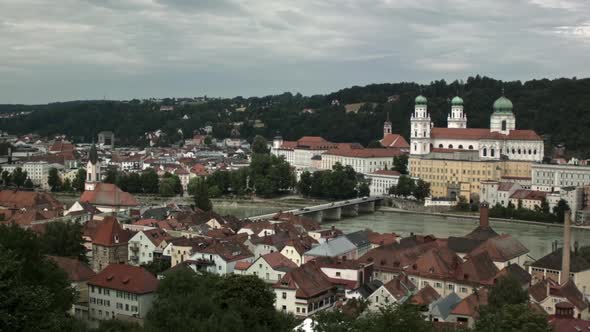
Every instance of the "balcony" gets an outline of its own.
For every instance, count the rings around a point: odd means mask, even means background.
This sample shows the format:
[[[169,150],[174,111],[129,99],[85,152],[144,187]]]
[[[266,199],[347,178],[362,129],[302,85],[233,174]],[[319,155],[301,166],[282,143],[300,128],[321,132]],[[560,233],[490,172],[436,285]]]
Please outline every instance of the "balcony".
[[[137,242],[133,242],[129,244],[129,249],[134,252],[136,252],[140,249],[141,245],[141,244]]]

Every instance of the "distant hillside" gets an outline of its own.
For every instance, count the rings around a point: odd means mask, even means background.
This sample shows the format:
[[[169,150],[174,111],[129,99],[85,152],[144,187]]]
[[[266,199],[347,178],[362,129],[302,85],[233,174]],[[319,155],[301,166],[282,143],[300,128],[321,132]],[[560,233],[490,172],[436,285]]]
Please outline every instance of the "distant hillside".
[[[506,95],[514,104],[518,128],[530,128],[545,136],[549,145],[564,144],[569,152],[578,152],[580,157],[590,158],[590,79],[567,79],[502,82],[490,78],[477,76],[468,78],[466,82],[453,82],[437,81],[421,86],[415,83],[374,84],[363,87],[351,87],[326,95],[303,96],[299,94],[286,93],[274,96],[209,100],[205,103],[180,103],[174,100],[166,100],[162,103],[151,102],[81,101],[30,106],[20,105],[0,105],[0,112],[36,111],[30,114],[13,118],[0,119],[0,128],[16,134],[34,132],[44,135],[63,133],[81,140],[90,141],[95,134],[102,130],[113,130],[123,144],[141,142],[140,137],[147,131],[162,129],[167,133],[169,142],[179,139],[178,128],[187,136],[205,125],[213,125],[215,137],[228,137],[235,126],[243,138],[251,138],[258,133],[272,139],[278,132],[287,139],[295,139],[304,135],[320,135],[330,140],[341,142],[359,142],[365,144],[381,136],[383,122],[388,111],[393,124],[393,130],[407,137],[409,132],[409,118],[413,108],[413,100],[420,91],[428,98],[428,106],[436,126],[444,126],[450,107],[450,99],[458,92],[465,102],[465,109],[470,127],[488,127],[493,101],[500,96],[503,86]],[[160,104],[174,105],[174,111],[160,111]],[[345,113],[345,104],[365,103],[365,105],[351,105],[348,109],[356,112]]]

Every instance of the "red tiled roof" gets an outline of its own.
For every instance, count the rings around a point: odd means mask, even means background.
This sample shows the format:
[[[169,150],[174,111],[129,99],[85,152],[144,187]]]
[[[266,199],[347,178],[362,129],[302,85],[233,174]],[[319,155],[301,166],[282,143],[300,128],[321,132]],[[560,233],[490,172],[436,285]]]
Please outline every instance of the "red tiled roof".
[[[45,192],[22,191],[10,190],[0,190],[0,206],[8,208],[16,208],[20,209],[24,208],[55,209],[63,209],[63,205],[49,193]]]
[[[160,245],[163,241],[168,241],[174,238],[164,231],[164,230],[156,228],[157,229],[145,230],[143,232],[146,236],[156,247]]]
[[[409,148],[410,146],[403,136],[402,136],[398,134],[388,134],[381,140],[380,141],[381,145],[388,148]]]
[[[104,269],[99,273],[88,281],[88,285],[90,285],[123,291],[135,294],[145,294],[155,292],[158,286],[158,281],[153,275],[143,268],[132,266],[125,264],[111,264]]]
[[[532,190],[520,189],[514,192],[510,197],[512,199],[517,199],[536,200],[541,201],[545,198],[547,193],[545,192]]]
[[[368,238],[371,243],[377,245],[387,245],[392,244],[397,242],[398,235],[394,233],[382,233],[374,232],[370,231],[369,233],[368,231]]]
[[[334,284],[330,280],[313,261],[304,264],[297,268],[286,273],[273,287],[281,289],[291,289],[296,290],[296,298],[310,298],[335,288]]]
[[[129,193],[123,191],[114,184],[106,183],[98,183],[94,191],[86,191],[81,195],[80,200],[82,202],[88,202],[95,205],[118,206],[138,206],[139,204],[135,197]]]
[[[234,267],[235,270],[243,271],[248,269],[252,264],[252,263],[245,261],[237,261]]]
[[[431,137],[437,139],[465,139],[474,140],[485,139],[508,140],[543,140],[532,130],[513,130],[507,135],[497,132],[491,132],[490,129],[482,128],[432,128],[431,133]]]
[[[473,257],[485,251],[495,262],[506,262],[510,260],[523,255],[529,252],[527,248],[515,238],[506,233],[489,239],[469,253],[469,256]]]
[[[374,148],[365,148],[361,149],[332,149],[327,151],[324,155],[333,155],[346,157],[365,158],[382,158],[393,157],[398,156],[403,154],[401,151],[392,149]]]
[[[484,288],[480,288],[475,292],[465,298],[452,310],[451,314],[456,315],[471,317],[477,317],[479,307],[484,306],[488,304],[488,291]]]
[[[571,279],[563,285],[561,285],[549,278],[547,278],[537,283],[529,288],[529,293],[534,300],[541,303],[548,295],[547,292],[547,288],[549,288],[549,296],[565,298],[568,302],[572,304],[580,311],[582,311],[589,307],[589,304],[585,297],[576,286],[574,282]]]
[[[75,148],[74,145],[67,141],[56,140],[49,149],[49,151],[54,152],[59,152],[74,151]]]
[[[116,218],[111,216],[107,216],[98,226],[95,230],[93,240],[93,244],[104,246],[112,246],[122,244],[126,244],[130,237],[128,232],[121,227]]]
[[[428,305],[433,302],[440,298],[440,294],[433,288],[429,285],[427,285],[421,289],[411,297],[409,301],[411,304],[420,305]]]
[[[273,269],[283,268],[287,268],[292,269],[297,268],[297,265],[279,252],[271,252],[271,253],[261,256],[261,258],[265,260]]]
[[[395,298],[399,300],[405,296],[411,293],[416,287],[407,277],[406,275],[399,275],[383,285],[391,295]]]
[[[71,258],[58,256],[49,256],[48,254],[47,258],[55,263],[55,264],[66,272],[68,276],[68,280],[75,282],[86,281],[96,275],[96,274],[90,267],[79,260]]]

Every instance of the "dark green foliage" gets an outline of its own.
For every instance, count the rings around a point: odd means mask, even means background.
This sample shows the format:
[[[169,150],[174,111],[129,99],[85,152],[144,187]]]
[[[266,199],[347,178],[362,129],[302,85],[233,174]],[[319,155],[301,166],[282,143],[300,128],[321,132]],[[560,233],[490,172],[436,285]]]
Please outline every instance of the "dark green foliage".
[[[414,191],[416,187],[415,181],[411,178],[409,176],[403,175],[405,176],[400,176],[398,182],[396,186],[396,195],[406,197],[411,196]]]
[[[370,188],[369,184],[365,181],[364,181],[360,183],[358,187],[358,196],[361,197],[370,196]]]
[[[393,170],[397,171],[402,174],[408,174],[408,155],[402,155],[394,157],[393,168]]]
[[[111,168],[107,169],[103,182],[115,184],[117,180],[118,173],[115,169]]]
[[[526,220],[542,222],[555,222],[559,219],[555,214],[547,213],[540,208],[534,210],[530,210],[522,207],[518,208],[514,208],[514,204],[510,203],[509,202],[508,207],[503,207],[498,203],[490,209],[490,217],[497,218],[511,219]]]
[[[197,180],[194,185],[193,194],[193,198],[195,207],[204,211],[208,211],[212,210],[212,203],[209,197],[209,188],[205,179],[196,178]]]
[[[95,330],[98,332],[140,332],[145,330],[142,327],[135,323],[123,321],[121,320],[111,319],[109,320],[101,320],[97,329]]]
[[[162,178],[159,183],[159,195],[166,197],[171,197],[175,195],[175,183],[174,179],[170,178]]]
[[[367,144],[367,148],[384,148],[379,141],[380,140],[372,140]]]
[[[426,182],[421,179],[420,179],[415,182],[415,187],[413,192],[413,196],[417,199],[421,201],[423,201],[426,197],[430,196],[430,183]]]
[[[63,182],[62,187],[62,191],[67,192],[71,192],[72,190],[72,184],[69,178],[66,178]]]
[[[28,176],[23,186],[28,189],[32,189],[34,188],[34,184],[30,178]]]
[[[560,223],[564,223],[565,213],[568,209],[569,211],[569,206],[565,200],[561,199],[557,202],[559,203],[554,207],[553,212],[554,213],[556,217],[556,221]]]
[[[258,135],[254,137],[252,144],[252,153],[257,154],[265,154],[269,153],[267,142],[265,138],[259,135]]]
[[[60,191],[61,189],[62,183],[57,169],[55,168],[51,168],[48,173],[48,184],[50,187],[52,192],[53,191]]]
[[[84,191],[84,187],[87,174],[86,170],[81,168],[80,168],[77,173],[75,178],[72,182],[72,188],[76,191]]]
[[[522,286],[517,279],[511,276],[505,276],[497,279],[497,281],[491,289],[488,298],[488,307],[495,309],[499,309],[505,305],[526,304],[529,298],[527,291],[522,288]]]
[[[153,194],[158,193],[159,187],[159,179],[157,174],[154,169],[149,168],[142,173],[140,177],[142,190],[145,193],[149,194]]]
[[[41,249],[45,254],[75,258],[87,263],[86,250],[82,243],[84,242],[82,238],[83,230],[82,226],[80,224],[67,222],[52,222],[46,224],[45,232],[40,236],[39,240],[41,244]]]
[[[312,175],[309,171],[305,171],[300,175],[300,180],[297,185],[297,188],[300,194],[304,196],[308,196],[311,194],[311,190],[313,181]]]
[[[333,199],[344,199],[358,197],[359,183],[365,183],[361,175],[356,173],[351,166],[343,166],[339,163],[335,163],[332,170],[321,171],[317,171],[310,175],[304,172],[298,186],[301,193],[304,195],[320,198]],[[368,187],[363,189],[366,194]]]
[[[33,232],[24,230],[17,226],[0,226],[0,331],[51,331],[70,330],[71,321],[66,313],[71,307],[75,298],[75,293],[67,279],[66,273],[44,257],[42,253],[40,243]]]
[[[16,167],[18,168],[15,168],[11,175],[12,182],[15,186],[19,187],[23,186],[27,178],[27,172],[23,171],[21,167]]]
[[[154,275],[157,275],[162,272],[165,271],[171,267],[171,263],[169,259],[154,258],[150,263],[141,266],[144,268]]]
[[[255,276],[246,276],[230,275],[223,277],[212,275],[198,275],[187,269],[168,274],[159,287],[156,301],[146,320],[146,330],[166,331],[288,331],[295,325],[293,318],[276,312],[273,304],[274,296],[268,285]]]

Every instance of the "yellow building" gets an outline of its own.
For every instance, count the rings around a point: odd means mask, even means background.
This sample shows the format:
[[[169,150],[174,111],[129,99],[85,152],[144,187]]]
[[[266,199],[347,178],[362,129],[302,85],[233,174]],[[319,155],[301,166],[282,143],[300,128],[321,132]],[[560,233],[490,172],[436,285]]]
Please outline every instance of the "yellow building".
[[[427,155],[417,156],[413,155],[409,159],[408,165],[411,176],[419,178],[431,184],[431,196],[436,197],[452,197],[463,196],[469,199],[475,199],[479,196],[480,188],[480,182],[484,180],[499,180],[504,176],[521,177],[530,177],[531,171],[531,162],[525,161],[499,160],[481,159],[476,151],[440,150]]]

